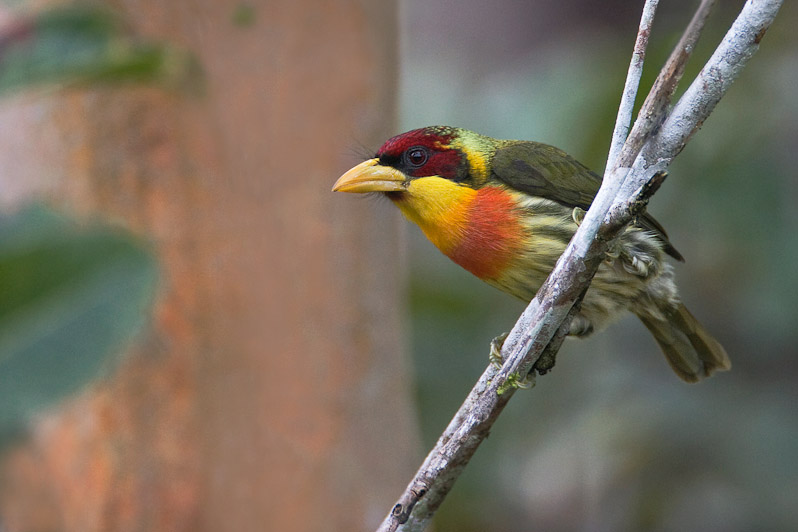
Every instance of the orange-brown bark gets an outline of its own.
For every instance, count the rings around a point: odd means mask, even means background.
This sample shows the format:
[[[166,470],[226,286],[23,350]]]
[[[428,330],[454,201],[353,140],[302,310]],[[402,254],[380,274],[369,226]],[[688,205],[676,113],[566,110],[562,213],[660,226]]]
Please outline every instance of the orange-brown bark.
[[[117,219],[151,237],[163,268],[161,294],[150,327],[115,374],[39,422],[29,443],[6,457],[0,512],[10,530],[138,531],[361,530],[376,526],[413,469],[415,435],[399,332],[402,260],[397,248],[401,223],[389,206],[330,194],[331,183],[355,160],[350,147],[390,136],[394,110],[396,15],[394,2],[331,2],[289,1],[253,3],[254,24],[240,27],[232,21],[240,1],[169,2],[120,0],[116,3],[137,34],[182,45],[196,54],[205,72],[203,86],[195,95],[153,87],[95,88],[58,93],[44,100],[8,103],[2,113],[22,120],[14,138],[30,138],[14,156],[15,172],[24,177],[29,168],[50,170],[46,179],[33,180],[6,205],[42,192],[63,209]]]

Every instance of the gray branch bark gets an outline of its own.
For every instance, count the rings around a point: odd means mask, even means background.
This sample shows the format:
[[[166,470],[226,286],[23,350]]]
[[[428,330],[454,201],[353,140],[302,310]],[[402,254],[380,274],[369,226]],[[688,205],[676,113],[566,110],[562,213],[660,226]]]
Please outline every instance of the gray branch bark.
[[[612,168],[617,160],[628,136],[635,102],[643,69],[646,52],[656,10],[659,0],[647,0],[644,6],[638,31],[620,103],[608,156],[606,168]]]
[[[611,242],[635,216],[644,210],[648,199],[661,184],[668,166],[707,117],[754,53],[781,6],[783,0],[749,0],[716,50],[689,88],[668,114],[668,104],[714,0],[704,0],[653,87],[628,137],[619,150],[614,146],[617,157],[611,157],[600,189],[578,230],[547,280],[516,323],[502,348],[503,366],[499,369],[489,366],[480,378],[378,531],[420,531],[425,529],[437,509],[515,391],[512,383],[529,372],[545,349],[556,352],[564,335],[561,326],[590,283]],[[645,20],[651,9],[648,2],[640,31],[648,31],[651,22]]]

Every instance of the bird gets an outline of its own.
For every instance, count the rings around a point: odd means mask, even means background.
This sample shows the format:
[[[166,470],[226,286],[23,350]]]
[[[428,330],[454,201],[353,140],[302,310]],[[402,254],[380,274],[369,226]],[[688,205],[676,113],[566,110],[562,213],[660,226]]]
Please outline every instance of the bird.
[[[601,185],[602,178],[565,152],[553,146],[533,141],[495,139],[466,129],[447,126],[430,126],[402,133],[387,140],[371,158],[351,168],[335,182],[332,191],[355,193],[377,193],[386,196],[444,255],[486,283],[528,303],[533,298],[567,246]],[[622,232],[599,267],[569,328],[569,336],[585,337],[609,324],[628,310],[635,314],[652,334],[675,373],[686,382],[695,382],[732,366],[724,348],[684,306],[675,283],[673,267],[665,258],[685,260],[671,243],[664,229],[648,212],[636,217]]]

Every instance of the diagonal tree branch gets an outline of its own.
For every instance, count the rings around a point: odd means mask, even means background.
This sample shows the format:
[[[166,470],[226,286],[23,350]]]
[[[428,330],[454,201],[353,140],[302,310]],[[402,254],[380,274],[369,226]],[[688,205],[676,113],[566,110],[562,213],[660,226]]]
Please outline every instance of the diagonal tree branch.
[[[654,85],[629,136],[624,143],[616,160],[610,159],[601,188],[576,233],[547,280],[521,316],[505,341],[502,353],[504,364],[499,371],[491,365],[482,375],[378,531],[420,531],[425,529],[433,515],[516,389],[508,385],[529,372],[547,346],[556,351],[564,336],[560,327],[590,283],[611,242],[635,216],[643,211],[649,198],[664,180],[666,168],[700,126],[757,49],[762,38],[777,14],[783,0],[749,0],[715,52],[671,112],[667,113],[669,102],[713,0],[703,2],[660,76],[664,81]],[[641,31],[650,26],[641,22]]]

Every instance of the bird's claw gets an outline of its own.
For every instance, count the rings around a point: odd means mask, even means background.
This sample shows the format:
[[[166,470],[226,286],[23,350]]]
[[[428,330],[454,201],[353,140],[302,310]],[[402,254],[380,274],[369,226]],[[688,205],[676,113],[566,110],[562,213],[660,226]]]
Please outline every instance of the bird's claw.
[[[528,389],[534,386],[535,382],[535,373],[531,372],[523,378],[517,373],[513,373],[508,376],[505,382],[498,391],[499,394],[503,393],[510,388],[524,389]],[[492,366],[497,369],[501,369],[504,361],[501,352],[504,343],[509,333],[506,332],[496,337],[491,341],[489,359]]]
[[[619,242],[615,241],[610,245],[605,253],[604,262],[611,264],[617,260],[618,260],[622,253],[622,248]]]
[[[579,207],[574,207],[572,211],[572,218],[576,225],[580,226],[585,217],[586,211]]]
[[[489,360],[491,365],[497,369],[501,368],[503,364],[503,358],[501,354],[501,350],[506,339],[509,333],[505,332],[496,337],[491,341],[490,346]]]
[[[508,375],[504,383],[499,386],[497,390],[497,395],[501,395],[511,389],[527,389],[532,388],[535,384],[535,372],[530,372],[526,377],[522,377],[516,372]]]
[[[531,389],[535,384],[535,372],[530,372],[524,378],[519,378],[515,381],[514,386],[520,389]]]

